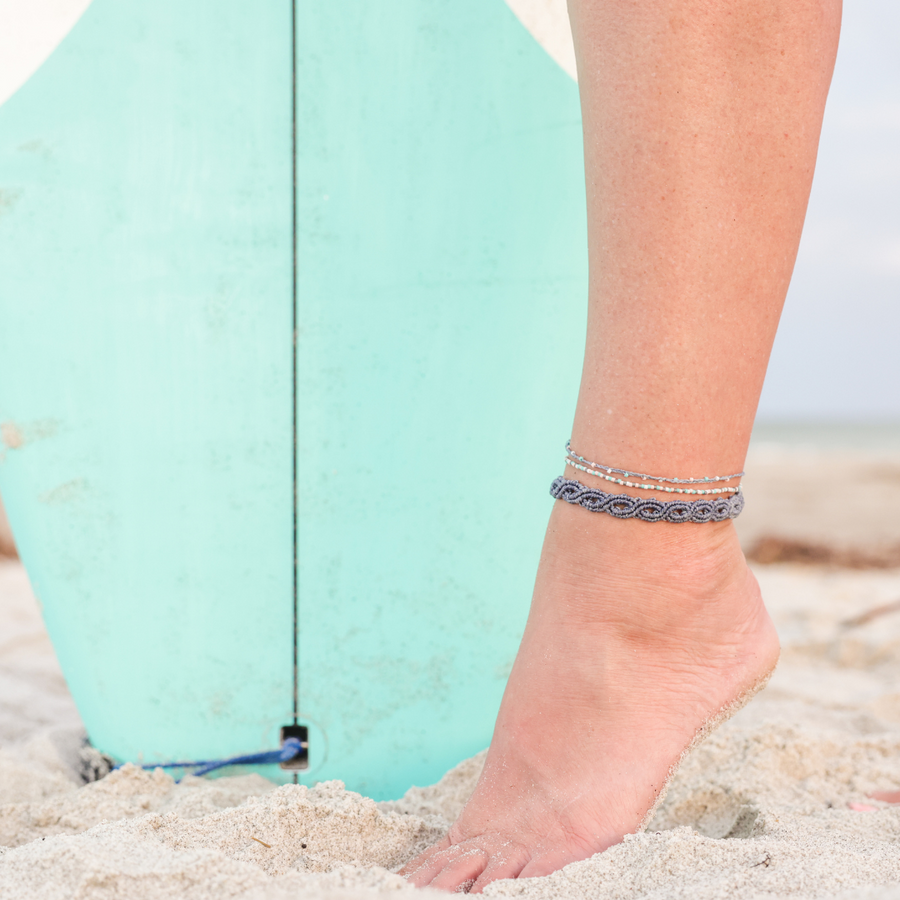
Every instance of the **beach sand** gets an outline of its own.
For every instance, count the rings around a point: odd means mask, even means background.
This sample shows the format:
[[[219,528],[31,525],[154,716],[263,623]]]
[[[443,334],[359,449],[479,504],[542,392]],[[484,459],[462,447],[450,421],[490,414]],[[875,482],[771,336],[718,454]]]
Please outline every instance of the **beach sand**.
[[[900,807],[869,799],[869,792],[900,787],[900,568],[848,568],[783,563],[754,566],[783,641],[783,658],[770,684],[751,704],[713,734],[683,763],[650,827],[604,853],[544,878],[497,882],[486,893],[544,900],[555,898],[690,898],[900,898]],[[0,560],[0,897],[95,900],[350,898],[422,896],[391,872],[442,834],[462,806],[478,775],[480,758],[464,761],[435,786],[413,788],[399,802],[375,803],[331,782],[313,787],[277,787],[254,775],[209,780],[188,778],[178,785],[160,771],[148,774],[130,766],[85,785],[104,768],[98,754],[84,747],[79,717],[69,696],[20,563]],[[893,511],[900,496],[900,461],[807,453],[800,481],[792,462],[771,449],[751,460],[747,482],[748,514],[740,521],[745,546],[770,538],[876,555],[890,552],[900,534]],[[853,471],[838,494],[825,494],[815,484],[832,482],[836,464]],[[795,475],[786,479],[786,461]]]

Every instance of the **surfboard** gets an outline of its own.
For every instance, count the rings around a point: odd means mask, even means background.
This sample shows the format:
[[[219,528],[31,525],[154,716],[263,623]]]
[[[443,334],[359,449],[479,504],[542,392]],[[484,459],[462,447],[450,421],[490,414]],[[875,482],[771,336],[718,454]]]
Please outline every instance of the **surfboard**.
[[[171,0],[137,7],[95,0],[55,51],[0,108],[0,491],[63,670],[93,744],[122,762],[222,757],[277,747],[283,731],[302,730],[309,743],[304,769],[263,768],[266,777],[309,783],[334,778],[374,798],[396,797],[486,746],[524,622],[561,449],[571,423],[584,338],[585,220],[578,90],[500,0],[397,0],[389,4],[272,4]]]

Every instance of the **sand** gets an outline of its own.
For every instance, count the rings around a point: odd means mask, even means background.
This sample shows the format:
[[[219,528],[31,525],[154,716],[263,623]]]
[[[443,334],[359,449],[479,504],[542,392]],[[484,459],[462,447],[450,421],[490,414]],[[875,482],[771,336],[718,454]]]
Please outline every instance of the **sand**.
[[[646,831],[599,855],[544,878],[494,883],[487,894],[550,900],[554,898],[804,898],[900,898],[900,808],[869,799],[870,791],[900,789],[900,609],[900,569],[859,571],[783,564],[755,567],[784,644],[783,660],[766,690],[692,753],[675,777],[667,797]],[[480,757],[465,761],[434,786],[411,789],[399,802],[376,803],[329,782],[310,788],[273,785],[257,776],[185,780],[177,786],[168,775],[129,767],[84,784],[105,770],[100,756],[84,748],[81,728],[19,562],[0,560],[0,898],[21,898],[253,900],[422,896],[392,872],[444,832],[468,796],[480,769]],[[851,540],[856,533],[839,515],[829,524],[816,512],[813,530],[803,529],[801,512],[783,518],[792,535],[815,535],[817,540]],[[900,529],[884,522],[878,538],[887,543]]]
[[[900,525],[895,514],[900,505],[900,453],[880,451],[863,453],[842,449],[826,451],[803,445],[788,447],[760,442],[753,447],[746,465],[747,475],[743,480],[748,503],[736,524],[743,545],[749,549],[762,538],[770,535],[825,545],[839,551],[854,551],[871,557],[900,547]]]

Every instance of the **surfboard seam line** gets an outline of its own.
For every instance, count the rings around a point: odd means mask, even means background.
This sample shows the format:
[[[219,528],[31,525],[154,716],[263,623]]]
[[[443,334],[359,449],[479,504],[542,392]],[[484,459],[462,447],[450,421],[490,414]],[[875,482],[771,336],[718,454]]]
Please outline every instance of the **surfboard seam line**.
[[[297,200],[297,75],[296,0],[291,0],[291,136],[292,180],[292,389],[292,486],[293,498],[292,521],[293,536],[292,541],[293,563],[292,590],[293,614],[293,724],[298,725],[299,705],[299,584],[298,559],[298,459],[297,378],[298,350],[297,344],[298,316]]]

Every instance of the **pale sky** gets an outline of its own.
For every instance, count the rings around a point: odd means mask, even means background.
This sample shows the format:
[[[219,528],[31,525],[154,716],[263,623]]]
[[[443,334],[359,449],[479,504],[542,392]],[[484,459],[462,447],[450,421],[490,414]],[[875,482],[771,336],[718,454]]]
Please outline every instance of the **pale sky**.
[[[900,419],[900,4],[895,0],[849,0],[844,5],[844,19],[838,60],[826,113],[816,175],[798,261],[760,405],[760,419]]]

